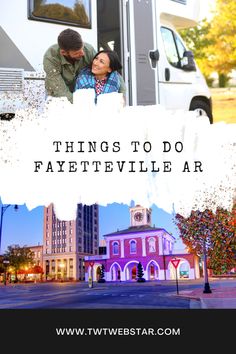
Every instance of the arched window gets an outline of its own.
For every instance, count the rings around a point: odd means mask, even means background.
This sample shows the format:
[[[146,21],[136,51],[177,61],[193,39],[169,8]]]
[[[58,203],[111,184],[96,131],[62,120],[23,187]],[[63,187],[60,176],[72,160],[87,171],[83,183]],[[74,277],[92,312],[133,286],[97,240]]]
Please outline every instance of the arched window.
[[[112,246],[113,248],[113,255],[118,255],[119,253],[119,244],[116,240],[116,242],[114,242]]]
[[[136,253],[137,249],[136,245],[136,241],[135,240],[131,240],[130,243],[130,253]]]
[[[148,246],[149,252],[156,252],[156,242],[155,238],[151,237],[152,238],[149,238],[148,242]]]

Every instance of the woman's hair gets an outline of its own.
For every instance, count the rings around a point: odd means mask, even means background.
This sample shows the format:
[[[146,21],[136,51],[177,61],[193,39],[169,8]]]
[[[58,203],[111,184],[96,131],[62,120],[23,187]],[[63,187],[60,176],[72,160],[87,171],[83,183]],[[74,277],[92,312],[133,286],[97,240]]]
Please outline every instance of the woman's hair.
[[[101,50],[94,56],[93,61],[100,53],[104,53],[108,55],[110,61],[110,65],[109,66],[112,71],[120,71],[122,69],[122,65],[119,58],[117,53],[115,51],[109,50]]]

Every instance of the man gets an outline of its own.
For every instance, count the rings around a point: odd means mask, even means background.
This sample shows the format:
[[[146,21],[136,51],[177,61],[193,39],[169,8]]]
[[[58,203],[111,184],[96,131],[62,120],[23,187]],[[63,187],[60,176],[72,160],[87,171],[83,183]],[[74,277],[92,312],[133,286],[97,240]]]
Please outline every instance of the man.
[[[96,53],[95,49],[89,43],[84,43],[79,33],[71,29],[66,29],[59,34],[58,39],[58,44],[52,45],[46,52],[44,56],[43,63],[46,74],[45,85],[48,95],[56,97],[67,97],[72,104],[75,81],[76,78],[81,69],[90,64]]]

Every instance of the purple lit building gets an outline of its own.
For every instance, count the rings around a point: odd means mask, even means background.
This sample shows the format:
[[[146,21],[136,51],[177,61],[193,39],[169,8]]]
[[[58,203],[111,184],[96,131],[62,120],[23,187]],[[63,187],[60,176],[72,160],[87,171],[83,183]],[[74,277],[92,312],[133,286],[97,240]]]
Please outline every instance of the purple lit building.
[[[100,271],[103,264],[105,269],[105,281],[131,281],[137,279],[137,266],[140,261],[142,265],[145,280],[166,280],[175,279],[176,275],[176,271],[171,261],[176,258],[180,261],[177,270],[178,278],[195,279],[200,277],[199,270],[199,259],[194,255],[186,251],[178,252],[174,249],[175,238],[163,228],[159,228],[152,226],[152,210],[138,205],[130,209],[130,226],[126,229],[113,232],[104,236],[104,240],[106,248],[106,254],[85,257],[85,281],[91,278],[96,282],[99,278]]]

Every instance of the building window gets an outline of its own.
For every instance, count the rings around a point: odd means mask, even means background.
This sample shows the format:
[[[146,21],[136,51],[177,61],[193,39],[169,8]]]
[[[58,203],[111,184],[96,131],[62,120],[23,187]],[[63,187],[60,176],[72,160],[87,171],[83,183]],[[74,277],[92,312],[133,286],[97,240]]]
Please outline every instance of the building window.
[[[148,239],[148,248],[150,253],[155,252],[156,252],[156,243],[155,238],[152,237]]]
[[[165,251],[167,247],[166,244],[167,242],[165,238],[164,237],[163,243],[163,247]]]
[[[135,240],[131,240],[130,243],[130,253],[136,253],[137,251],[137,245]]]
[[[168,254],[169,248],[169,244],[168,240],[166,240],[165,245],[165,249]]]
[[[118,242],[114,242],[112,245],[112,251],[113,255],[118,255],[119,253],[119,243]]]

